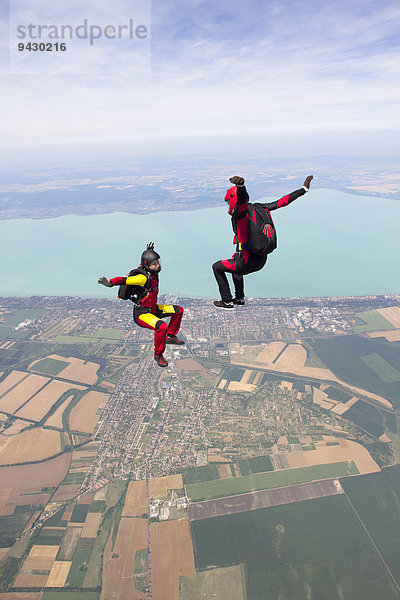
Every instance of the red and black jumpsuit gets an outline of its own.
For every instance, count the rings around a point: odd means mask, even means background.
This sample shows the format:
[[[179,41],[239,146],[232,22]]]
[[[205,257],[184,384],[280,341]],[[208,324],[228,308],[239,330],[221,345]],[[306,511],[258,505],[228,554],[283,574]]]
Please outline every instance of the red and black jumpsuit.
[[[218,261],[214,263],[212,267],[219,289],[222,301],[229,304],[232,300],[232,297],[227,278],[225,273],[231,273],[235,289],[235,297],[238,299],[244,299],[244,286],[243,275],[245,275],[262,269],[267,261],[267,255],[257,255],[249,253],[246,249],[242,249],[242,245],[245,246],[248,238],[248,207],[249,197],[244,185],[242,186],[234,186],[228,190],[224,200],[229,201],[229,213],[232,218],[232,227],[235,235],[233,243],[236,244],[236,251],[232,258]],[[308,191],[305,186],[273,202],[262,204],[267,210],[271,211],[286,206]]]
[[[183,307],[176,305],[167,305],[157,304],[157,298],[159,289],[158,284],[158,273],[151,273],[151,286],[149,291],[145,297],[141,300],[139,305],[134,305],[133,317],[136,324],[142,327],[151,329],[155,331],[154,342],[154,346],[155,354],[160,355],[164,352],[166,345],[166,339],[167,335],[172,337],[178,333],[183,314]],[[123,285],[146,286],[147,279],[145,275],[141,273],[126,277],[116,277],[110,280],[113,285]],[[161,320],[166,317],[171,317],[169,325]]]

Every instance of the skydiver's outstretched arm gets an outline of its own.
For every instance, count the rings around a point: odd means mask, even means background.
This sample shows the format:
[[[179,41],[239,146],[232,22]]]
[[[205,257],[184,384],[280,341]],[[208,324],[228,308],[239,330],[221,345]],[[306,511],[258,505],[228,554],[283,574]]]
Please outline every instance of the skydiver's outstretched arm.
[[[143,286],[146,284],[147,280],[146,276],[142,274],[139,274],[126,277],[116,277],[109,280],[105,277],[98,278],[98,283],[103,285],[107,287],[112,287],[118,285],[136,285]]]
[[[276,201],[268,203],[263,204],[263,206],[270,211],[286,206],[301,196],[303,196],[309,189],[310,184],[313,177],[312,175],[309,175],[304,182],[303,187],[297,190],[292,192]]]

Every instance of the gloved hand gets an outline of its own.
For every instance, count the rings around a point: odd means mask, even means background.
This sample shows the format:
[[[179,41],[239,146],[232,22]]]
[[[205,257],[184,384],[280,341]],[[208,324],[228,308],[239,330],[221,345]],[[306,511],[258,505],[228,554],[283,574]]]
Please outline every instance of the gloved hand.
[[[147,245],[146,249],[149,250],[154,250],[154,242],[149,242]]]
[[[313,175],[308,175],[310,176],[307,176],[305,180],[303,185],[308,189],[309,189],[312,178],[313,180]]]
[[[113,287],[113,284],[105,277],[101,277],[98,279],[98,283],[107,287]]]
[[[230,178],[229,181],[235,185],[240,185],[240,186],[244,185],[245,182],[244,178],[243,178],[239,176],[234,176]]]

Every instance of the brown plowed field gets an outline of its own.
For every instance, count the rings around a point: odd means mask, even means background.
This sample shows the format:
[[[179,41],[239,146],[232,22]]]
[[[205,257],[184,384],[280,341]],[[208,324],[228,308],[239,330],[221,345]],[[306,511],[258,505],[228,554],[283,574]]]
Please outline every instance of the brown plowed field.
[[[49,426],[62,428],[62,416],[65,409],[66,409],[72,398],[72,395],[67,397],[61,405],[56,410],[50,417],[46,422],[46,425]]]
[[[228,479],[232,478],[232,475],[231,470],[229,464],[218,464],[217,467],[218,475],[220,479]]]
[[[64,587],[66,580],[72,564],[70,561],[56,561],[54,562],[47,580],[46,587]]]
[[[397,307],[391,307],[380,309],[378,309],[378,312],[388,321],[396,328],[400,328],[400,307],[396,306]]]
[[[39,461],[56,454],[61,451],[60,436],[58,431],[48,430],[40,428],[36,428],[22,432],[8,439],[5,435],[0,435],[0,465],[16,463],[21,463],[33,461]]]
[[[1,383],[0,381],[0,396],[10,389],[13,386],[17,383],[21,381],[25,376],[26,378],[28,373],[15,370],[10,373]]]
[[[80,485],[78,484],[76,485],[66,485],[60,486],[60,487],[56,492],[53,498],[53,501],[58,501],[58,502],[72,498],[78,493],[80,489]]]
[[[134,564],[136,551],[147,548],[147,520],[139,518],[121,518],[117,538],[112,552],[111,548],[112,544],[110,535],[103,554],[103,572],[101,600],[145,600],[148,595],[135,589],[134,582]],[[112,558],[113,554],[120,556]],[[153,597],[158,598],[154,593]]]
[[[125,503],[122,514],[123,517],[137,517],[147,513],[147,508],[146,485],[145,481],[131,481],[129,484],[125,500]]]
[[[105,406],[109,398],[109,394],[94,391],[90,391],[81,398],[76,406],[72,410],[69,419],[69,423],[70,429],[89,433],[93,433],[99,419],[99,415],[97,412],[100,406]]]
[[[42,575],[26,574],[20,573],[22,574],[18,574],[14,582],[13,586],[17,588],[40,588],[45,586],[48,578],[48,574]]]
[[[42,595],[42,592],[9,592],[7,593],[2,593],[1,596],[1,600],[40,600]]]
[[[177,475],[166,476],[168,477],[155,478],[151,479],[149,483],[149,489],[150,497],[154,498],[157,497],[166,497],[168,489],[183,489],[183,483],[181,474],[175,474]]]
[[[315,450],[311,450],[302,452],[289,452],[285,454],[290,468],[295,468],[299,467],[348,461],[354,461],[361,475],[381,471],[378,465],[373,459],[366,448],[354,441],[326,436],[324,441],[336,441],[340,444],[331,446],[324,445],[318,446]]]
[[[101,513],[88,513],[85,522],[82,535],[83,538],[96,538],[98,530],[100,526],[102,515]]]
[[[212,372],[207,370],[204,366],[199,363],[192,358],[185,359],[177,360],[176,363],[179,368],[184,371],[192,372],[199,371],[204,378],[210,380],[214,380],[216,376]]]
[[[158,600],[179,600],[179,576],[194,574],[195,570],[193,549],[188,519],[181,519],[169,521],[151,523],[150,530],[151,566],[152,576],[152,596]]]
[[[82,532],[83,527],[68,526],[64,535],[62,541],[57,558],[60,561],[71,561]]]
[[[24,379],[15,387],[6,393],[0,400],[0,410],[9,413],[13,413],[19,409],[28,399],[47,383],[51,380],[49,378],[37,375],[30,375],[25,379]]]
[[[36,421],[40,421],[61,396],[70,389],[84,389],[83,387],[64,382],[53,380],[42,390],[35,395],[29,402],[16,412],[16,416],[29,419]]]
[[[20,503],[26,500],[33,504],[37,503],[37,496],[24,496],[19,500],[20,494],[26,494],[39,491],[44,487],[48,487],[57,486],[64,479],[69,467],[70,454],[64,454],[56,458],[42,463],[31,465],[11,467],[0,467],[0,478],[1,482],[0,501],[0,515],[10,514],[9,509],[6,505],[8,502],[13,503]],[[46,495],[46,503],[50,496]],[[11,515],[15,507],[12,505]]]
[[[69,365],[57,374],[57,377],[70,380],[76,382],[92,385],[96,383],[98,378],[97,373],[100,365],[96,363],[83,361],[84,360],[73,357],[64,357],[54,354],[53,354],[43,358],[51,358],[60,361],[69,363]],[[28,369],[32,369],[36,363],[44,359],[40,359],[39,361],[35,361],[29,365]]]
[[[368,336],[372,338],[385,337],[389,342],[393,342],[400,341],[400,329],[396,329],[394,330],[378,331],[372,332],[368,332]]]
[[[337,382],[346,390],[350,390],[356,395],[360,394],[374,399],[386,407],[392,408],[391,403],[383,397],[363,389],[355,387],[340,380],[328,369],[324,368],[312,367],[305,366],[307,358],[307,351],[301,344],[289,344],[275,363],[270,359],[262,361],[262,367],[260,358],[269,346],[277,342],[271,342],[261,352],[257,357],[250,362],[245,355],[239,358],[231,356],[231,364],[247,368],[259,369],[263,368],[272,371],[280,373],[293,373],[291,374],[317,379]]]
[[[238,513],[263,508],[333,495],[339,493],[339,489],[335,486],[333,478],[321,481],[313,482],[269,490],[264,490],[256,492],[201,502],[193,503],[189,504],[189,520],[199,520],[219,516]]]

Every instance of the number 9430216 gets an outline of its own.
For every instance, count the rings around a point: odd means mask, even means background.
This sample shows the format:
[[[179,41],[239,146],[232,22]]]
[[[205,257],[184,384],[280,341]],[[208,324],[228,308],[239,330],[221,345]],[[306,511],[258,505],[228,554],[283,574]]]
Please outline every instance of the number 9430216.
[[[67,48],[66,43],[62,43],[56,42],[57,43],[46,42],[36,43],[29,42],[25,44],[23,43],[18,43],[18,50],[22,52],[23,51],[45,52],[58,51],[62,51],[60,52],[66,51]]]

